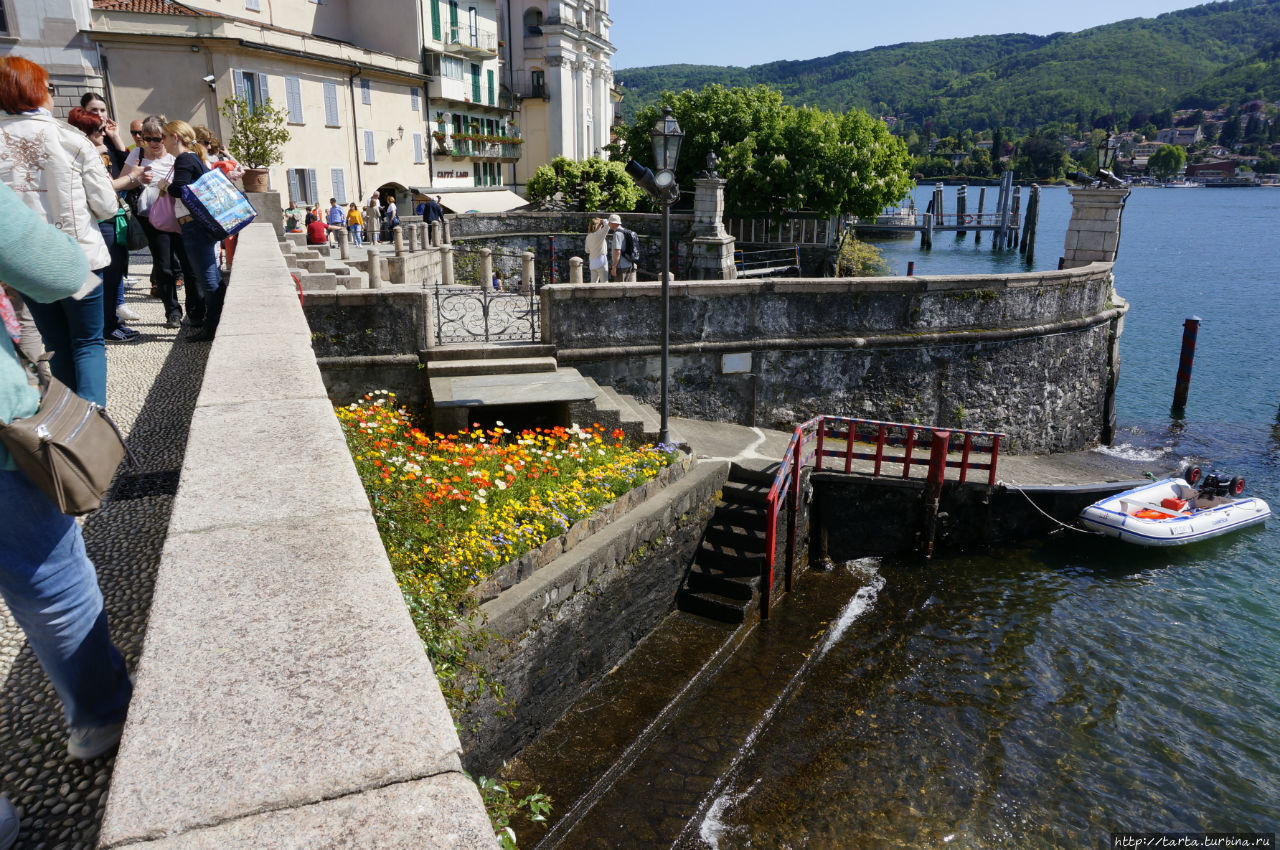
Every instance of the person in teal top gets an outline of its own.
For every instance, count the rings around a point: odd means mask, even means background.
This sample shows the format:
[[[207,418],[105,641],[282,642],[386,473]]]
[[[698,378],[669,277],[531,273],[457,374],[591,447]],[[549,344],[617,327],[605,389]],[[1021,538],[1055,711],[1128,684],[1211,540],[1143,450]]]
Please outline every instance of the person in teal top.
[[[122,657],[109,638],[107,618],[94,567],[87,555],[78,523],[64,513],[15,466],[9,453],[0,445],[0,593],[60,697],[70,731],[67,751],[73,759],[92,759],[113,749],[119,742],[133,689]],[[87,257],[77,243],[26,206],[8,186],[0,182],[0,279],[32,301],[48,303],[73,296],[83,287],[88,271]],[[39,393],[29,382],[7,332],[0,331],[0,422],[31,415],[38,409]],[[0,797],[0,847],[7,834],[17,838],[17,816],[10,802]]]

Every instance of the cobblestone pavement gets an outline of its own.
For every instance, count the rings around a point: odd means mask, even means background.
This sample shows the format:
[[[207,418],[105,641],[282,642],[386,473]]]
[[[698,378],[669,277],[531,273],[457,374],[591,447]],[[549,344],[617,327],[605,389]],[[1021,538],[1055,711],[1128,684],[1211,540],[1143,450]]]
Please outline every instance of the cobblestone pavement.
[[[180,342],[184,330],[165,329],[162,303],[148,296],[149,258],[131,258],[131,285],[125,303],[143,317],[127,324],[143,334],[136,342],[108,344],[108,410],[124,433],[139,462],[135,469],[122,468],[107,502],[82,524],[87,550],[98,571],[113,638],[131,670],[135,669],[142,646],[154,583],[186,443],[187,431],[202,379],[209,344]],[[67,735],[60,702],[5,606],[0,606],[0,789],[18,808],[23,819],[18,848],[95,848],[115,756],[77,763],[66,755]]]

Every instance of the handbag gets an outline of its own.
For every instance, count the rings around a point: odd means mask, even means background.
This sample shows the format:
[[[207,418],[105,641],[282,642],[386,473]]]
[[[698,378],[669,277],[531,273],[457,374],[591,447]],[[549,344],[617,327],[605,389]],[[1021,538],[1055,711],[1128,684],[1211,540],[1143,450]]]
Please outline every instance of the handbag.
[[[192,217],[197,221],[217,240],[223,240],[237,233],[253,221],[257,213],[251,203],[230,181],[221,169],[211,168],[195,181],[182,187],[182,200]]]
[[[138,251],[148,246],[146,235],[140,223],[128,206],[121,206],[116,213],[115,224],[116,243],[127,247],[131,251]]]
[[[164,192],[157,199],[149,210],[148,217],[152,226],[159,230],[172,233],[181,233],[181,228],[177,221],[175,206],[176,199]]]
[[[102,407],[79,396],[55,378],[51,377],[43,387],[39,408],[35,414],[0,425],[0,440],[9,451],[20,470],[66,514],[77,516],[91,512],[99,507],[122,459],[127,458],[131,466],[137,463],[117,427]],[[46,353],[39,359],[44,360],[51,356]]]

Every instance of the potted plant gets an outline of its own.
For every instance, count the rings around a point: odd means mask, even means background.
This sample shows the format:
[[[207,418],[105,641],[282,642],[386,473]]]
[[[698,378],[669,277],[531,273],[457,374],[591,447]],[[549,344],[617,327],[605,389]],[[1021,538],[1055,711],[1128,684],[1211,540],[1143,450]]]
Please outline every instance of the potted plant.
[[[290,132],[285,126],[288,116],[287,110],[272,106],[270,99],[255,107],[246,99],[241,97],[228,97],[218,111],[232,124],[232,131],[227,141],[227,148],[245,169],[242,180],[245,192],[267,191],[269,166],[283,162],[283,146],[290,138]]]

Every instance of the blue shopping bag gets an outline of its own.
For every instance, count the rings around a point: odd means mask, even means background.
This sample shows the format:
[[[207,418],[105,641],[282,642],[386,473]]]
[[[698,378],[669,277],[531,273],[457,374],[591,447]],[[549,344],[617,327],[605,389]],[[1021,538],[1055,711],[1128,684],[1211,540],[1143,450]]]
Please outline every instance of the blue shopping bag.
[[[182,187],[182,199],[190,214],[208,230],[216,240],[221,240],[236,233],[254,220],[257,212],[247,199],[230,181],[222,170],[213,167],[196,181]]]

